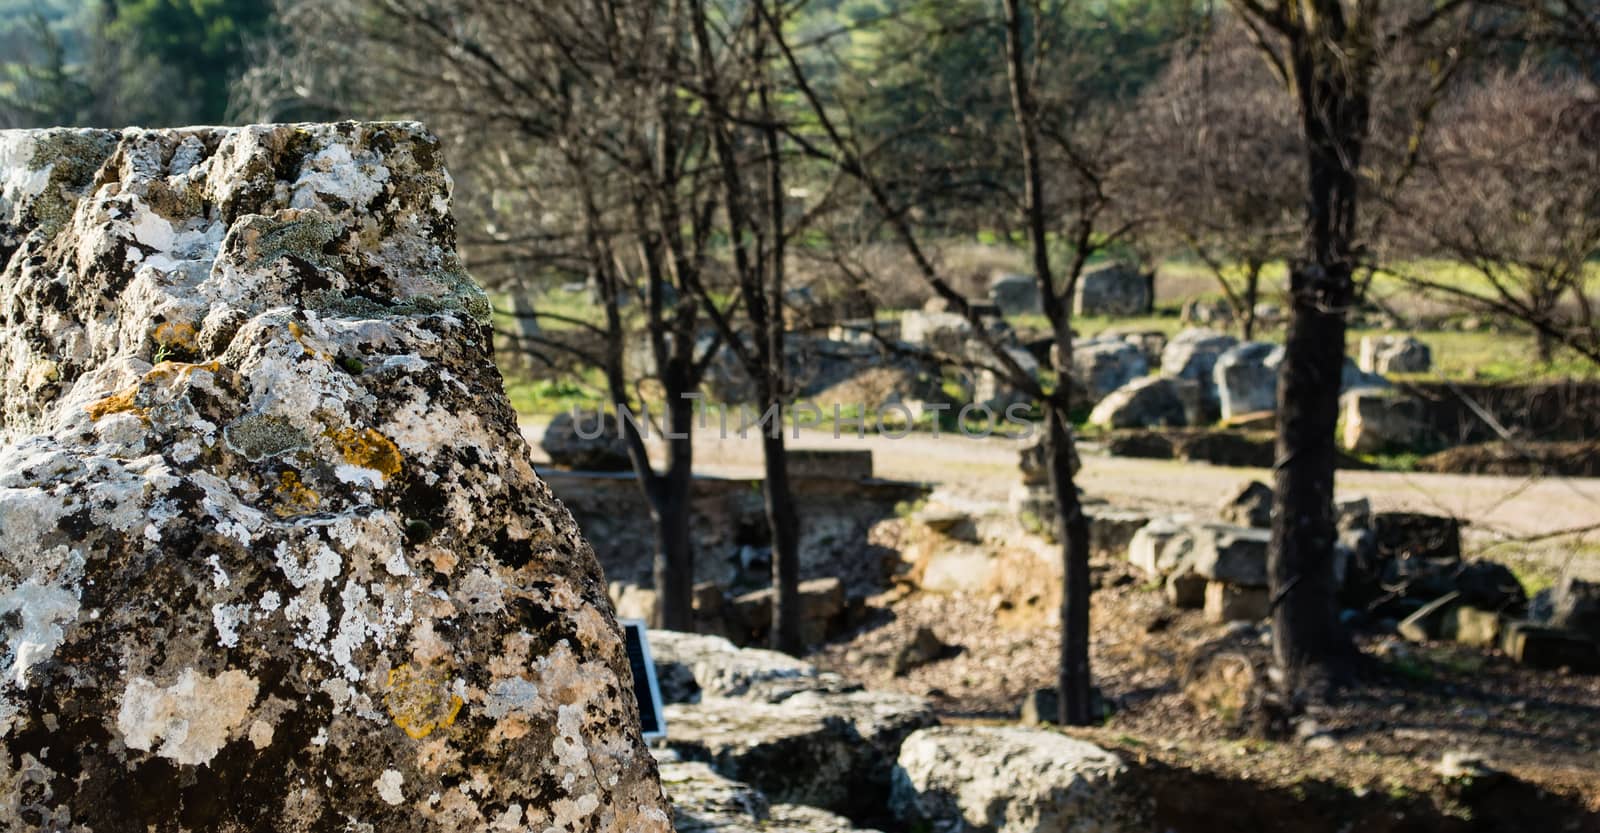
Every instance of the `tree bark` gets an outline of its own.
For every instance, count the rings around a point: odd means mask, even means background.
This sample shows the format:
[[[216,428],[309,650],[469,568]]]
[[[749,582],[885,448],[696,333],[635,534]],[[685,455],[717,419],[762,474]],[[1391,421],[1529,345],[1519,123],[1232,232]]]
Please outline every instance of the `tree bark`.
[[[1090,587],[1088,523],[1078,496],[1073,473],[1073,441],[1068,413],[1059,403],[1049,402],[1045,408],[1046,447],[1050,486],[1058,517],[1058,537],[1062,544],[1064,579],[1061,612],[1062,625],[1058,677],[1058,720],[1063,725],[1083,726],[1093,723],[1089,646],[1090,624]]]
[[[780,420],[777,431],[763,435],[765,490],[765,506],[772,537],[772,578],[774,590],[771,629],[771,644],[774,650],[797,656],[803,653],[806,647],[800,633],[799,571],[799,520],[787,472],[787,453]]]
[[[653,563],[653,583],[657,593],[657,617],[652,626],[682,632],[695,632],[693,608],[694,556],[691,532],[692,492],[692,402],[669,391],[665,422],[667,434],[667,460],[665,474],[651,477],[647,490],[656,541],[656,551]]]
[[[1334,566],[1335,527],[1333,513],[1336,423],[1345,350],[1345,313],[1354,296],[1352,241],[1355,229],[1359,167],[1368,116],[1363,67],[1350,67],[1336,47],[1346,35],[1339,3],[1321,3],[1323,31],[1294,40],[1295,79],[1307,152],[1308,198],[1303,254],[1291,265],[1291,321],[1279,375],[1275,491],[1269,570],[1274,612],[1274,655],[1289,694],[1298,697],[1326,684],[1339,684],[1350,676],[1358,656],[1351,637],[1339,623]]]

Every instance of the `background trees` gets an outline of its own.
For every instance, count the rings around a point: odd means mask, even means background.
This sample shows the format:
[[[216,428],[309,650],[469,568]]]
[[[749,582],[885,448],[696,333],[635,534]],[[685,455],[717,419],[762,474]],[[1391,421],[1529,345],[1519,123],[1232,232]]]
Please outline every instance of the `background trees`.
[[[1563,69],[1525,67],[1514,72],[1497,72],[1459,92],[1440,108],[1415,175],[1397,198],[1396,248],[1414,256],[1447,258],[1472,269],[1482,281],[1443,281],[1391,266],[1408,284],[1480,310],[1527,322],[1534,328],[1540,358],[1548,362],[1559,345],[1600,362],[1600,333],[1595,316],[1596,301],[1587,270],[1600,245],[1600,87]]]

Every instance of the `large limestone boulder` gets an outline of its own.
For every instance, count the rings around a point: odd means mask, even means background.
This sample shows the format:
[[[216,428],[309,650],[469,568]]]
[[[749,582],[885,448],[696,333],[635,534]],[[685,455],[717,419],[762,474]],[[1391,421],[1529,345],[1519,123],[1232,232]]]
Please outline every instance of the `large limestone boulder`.
[[[1266,587],[1268,583],[1268,549],[1270,538],[1270,530],[1214,524],[1195,525],[1191,530],[1194,540],[1194,568],[1197,573],[1214,582],[1245,587]]]
[[[703,762],[663,761],[660,770],[662,784],[672,802],[676,833],[848,833],[859,830],[847,818],[817,808],[794,804],[772,804],[765,795],[753,787],[724,777]]]
[[[1203,414],[1208,421],[1221,412],[1214,369],[1220,357],[1239,343],[1233,336],[1207,329],[1193,328],[1182,331],[1171,339],[1163,350],[1160,372],[1163,377],[1198,383]]]
[[[962,355],[973,332],[971,323],[959,313],[944,311],[907,311],[900,320],[901,339],[913,346],[940,353]]]
[[[567,512],[536,475],[491,358],[487,301],[457,262],[441,148],[418,124],[340,124],[151,130],[0,132],[0,434],[0,628],[7,671],[0,683],[0,830],[486,831],[507,829],[670,830],[654,766],[638,734],[627,660],[596,561]]]
[[[957,830],[978,833],[1133,833],[1150,829],[1150,807],[1134,784],[1131,769],[1114,753],[1047,729],[967,726],[930,728],[913,733],[902,746],[894,776],[890,808],[900,820],[916,829]]]
[[[1072,347],[1073,374],[1088,396],[1090,402],[1096,403],[1108,395],[1132,381],[1148,374],[1149,366],[1143,351],[1138,346],[1120,338],[1082,342]]]
[[[670,703],[696,703],[703,697],[735,697],[777,703],[804,691],[854,691],[861,687],[834,674],[820,671],[811,664],[779,652],[761,649],[739,648],[723,637],[652,629],[648,634],[663,698]]]
[[[1192,424],[1199,417],[1200,393],[1197,385],[1190,381],[1146,375],[1132,381],[1108,395],[1095,406],[1089,417],[1090,423],[1105,428],[1178,427]]]
[[[1432,369],[1431,349],[1424,343],[1410,336],[1398,335],[1374,335],[1362,337],[1359,350],[1359,367],[1362,372],[1384,375],[1403,373],[1425,373]]]
[[[1386,388],[1361,387],[1347,392],[1341,396],[1342,422],[1341,444],[1345,449],[1359,453],[1376,453],[1423,450],[1429,449],[1438,443],[1437,433],[1428,425],[1424,405],[1420,400]]]
[[[704,698],[698,703],[669,705],[666,709],[669,747],[687,760],[706,762],[721,775],[754,785],[774,801],[807,805],[849,815],[863,815],[882,808],[887,798],[892,767],[903,740],[914,731],[937,722],[927,700],[909,695],[863,691],[843,693],[813,691],[796,694],[777,705],[743,698]]]
[[[1249,342],[1231,347],[1217,358],[1213,370],[1213,382],[1218,394],[1221,418],[1225,420],[1244,414],[1275,411],[1277,375],[1283,352],[1282,346],[1259,342]]]
[[[1079,316],[1131,316],[1144,314],[1151,306],[1151,280],[1136,269],[1125,264],[1111,263],[1087,270],[1078,279],[1075,290],[1073,314]]]

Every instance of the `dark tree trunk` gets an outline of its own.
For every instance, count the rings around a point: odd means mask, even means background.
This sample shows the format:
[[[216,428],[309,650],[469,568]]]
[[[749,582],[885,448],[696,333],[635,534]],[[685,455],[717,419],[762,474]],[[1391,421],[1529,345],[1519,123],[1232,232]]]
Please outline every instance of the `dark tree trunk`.
[[[775,432],[764,433],[763,442],[766,512],[772,537],[772,578],[774,593],[771,628],[771,644],[774,650],[793,655],[803,654],[805,647],[800,632],[799,574],[800,570],[798,545],[799,520],[787,473],[787,453],[780,421]]]
[[[691,534],[692,470],[692,442],[691,438],[692,402],[669,391],[666,419],[667,464],[664,474],[652,477],[646,490],[655,531],[656,549],[653,565],[653,583],[657,593],[657,616],[653,626],[681,632],[693,632],[695,628],[693,610],[694,554]]]
[[[1277,455],[1269,571],[1274,610],[1274,655],[1289,693],[1296,695],[1348,678],[1358,655],[1349,633],[1339,624],[1333,562],[1335,537],[1333,510],[1336,423],[1345,350],[1345,313],[1354,296],[1352,244],[1357,206],[1357,173],[1368,120],[1362,68],[1345,66],[1333,44],[1341,42],[1345,33],[1338,3],[1323,4],[1325,33],[1296,40],[1295,75],[1307,152],[1308,196],[1304,252],[1291,266],[1291,318],[1278,385]]]
[[[1045,423],[1049,480],[1058,516],[1058,537],[1062,544],[1064,576],[1061,612],[1062,623],[1058,683],[1059,722],[1064,725],[1082,726],[1092,724],[1092,684],[1089,655],[1090,611],[1090,585],[1088,524],[1074,482],[1071,426],[1065,409],[1058,403],[1046,403]]]

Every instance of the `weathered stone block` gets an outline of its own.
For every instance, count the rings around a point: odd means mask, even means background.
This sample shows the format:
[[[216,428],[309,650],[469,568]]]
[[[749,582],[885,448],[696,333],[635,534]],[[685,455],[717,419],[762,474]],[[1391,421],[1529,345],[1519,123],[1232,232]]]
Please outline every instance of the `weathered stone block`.
[[[1194,570],[1210,580],[1248,587],[1264,587],[1268,584],[1267,562],[1270,531],[1250,528],[1210,524],[1192,526],[1195,541],[1194,552]]]
[[[734,699],[705,698],[695,705],[668,705],[669,746],[688,760],[706,762],[721,775],[756,786],[773,801],[809,805],[848,815],[880,810],[887,800],[891,770],[902,741],[915,730],[934,724],[935,717],[926,700],[906,695],[863,691],[844,693],[799,692],[778,705]]]
[[[1107,264],[1087,270],[1079,276],[1074,295],[1074,316],[1131,316],[1144,314],[1152,303],[1150,278],[1133,267],[1123,264]]]
[[[909,736],[901,749],[895,773],[890,808],[905,825],[983,833],[1068,833],[1072,831],[1103,831],[1117,833],[1150,829],[1150,806],[1126,764],[1116,755],[1091,744],[1047,729],[971,726],[924,729]]]
[[[629,666],[595,558],[567,512],[536,475],[491,357],[488,301],[457,260],[441,146],[417,123],[0,132],[0,308],[0,613],[9,667],[0,684],[0,829],[234,831],[577,829],[668,832],[672,822],[628,695]]]
[[[1270,595],[1266,587],[1249,587],[1214,580],[1206,582],[1204,612],[1207,620],[1218,623],[1237,621],[1258,621],[1264,619],[1270,611]]]

